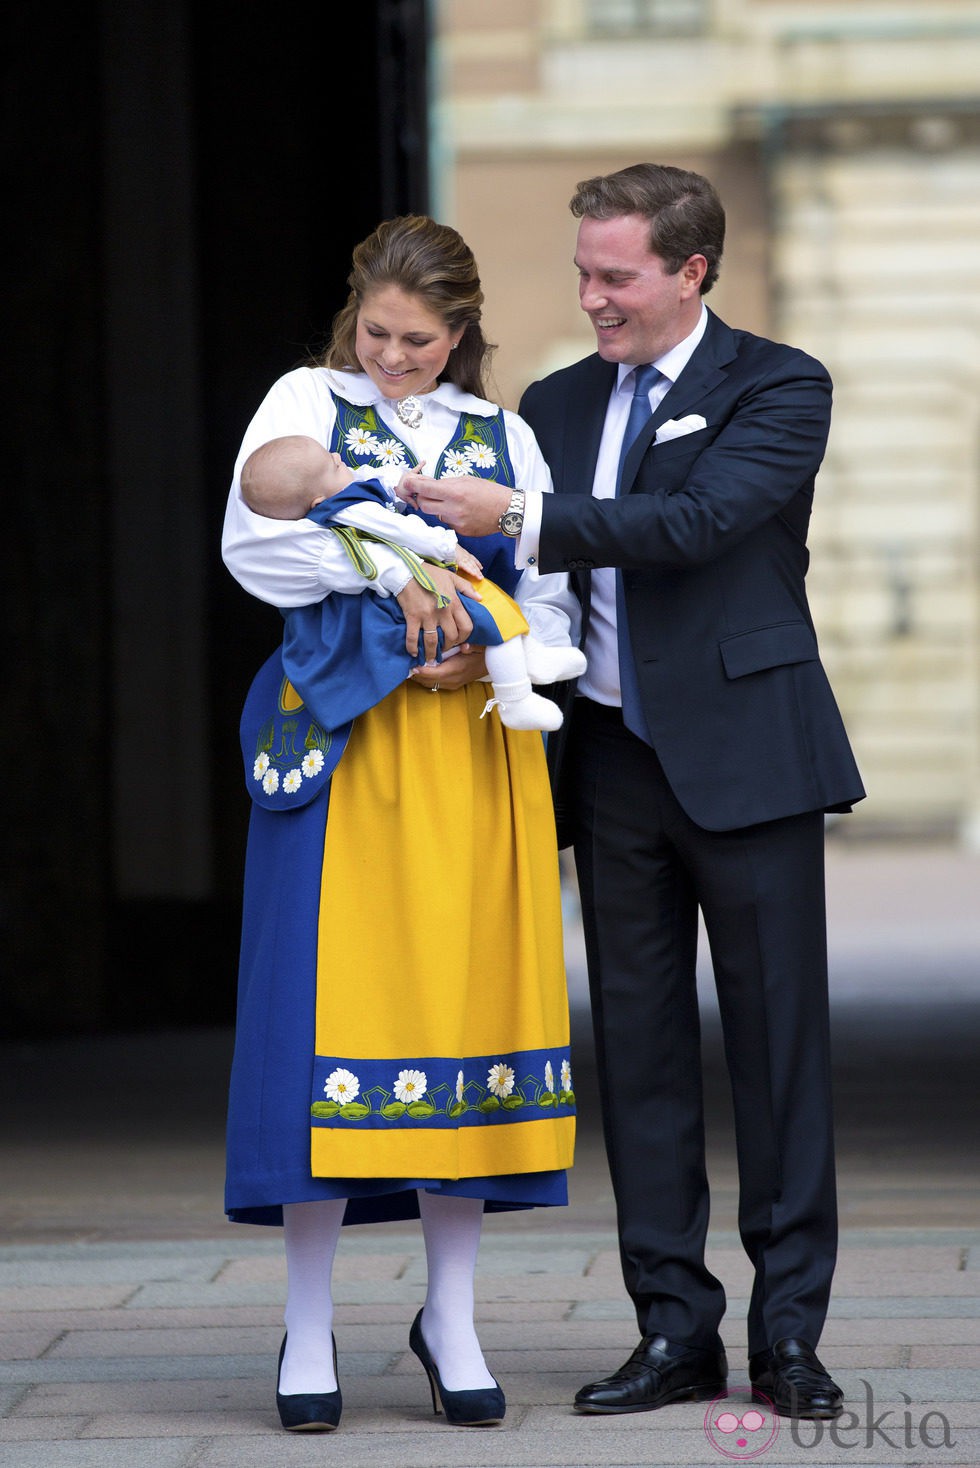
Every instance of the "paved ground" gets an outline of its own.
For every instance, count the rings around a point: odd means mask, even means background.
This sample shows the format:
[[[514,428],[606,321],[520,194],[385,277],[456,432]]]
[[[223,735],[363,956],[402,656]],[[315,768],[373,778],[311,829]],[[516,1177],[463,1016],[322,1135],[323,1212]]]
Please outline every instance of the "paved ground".
[[[980,1205],[977,1058],[980,1035],[980,858],[943,850],[831,846],[830,881],[843,1238],[837,1288],[821,1350],[847,1392],[849,1412],[831,1432],[811,1424],[723,1433],[703,1407],[685,1406],[624,1418],[578,1418],[568,1404],[580,1382],[618,1365],[635,1341],[619,1273],[610,1196],[598,1135],[578,936],[570,903],[569,958],[581,1127],[570,1209],[488,1220],[479,1276],[481,1338],[509,1400],[501,1429],[454,1431],[432,1415],[424,1374],[407,1348],[408,1326],[425,1289],[417,1229],[391,1226],[345,1233],[337,1263],[338,1333],[345,1407],[341,1432],[326,1438],[285,1436],[278,1427],[272,1395],[284,1281],[279,1234],[227,1225],[220,1214],[222,1109],[231,1036],[224,1031],[0,1047],[4,1133],[0,1150],[0,1468],[275,1468],[335,1462],[349,1468],[488,1465],[598,1465],[895,1463],[961,1468],[980,1463]],[[725,1330],[738,1415],[744,1410],[744,1309],[749,1277],[735,1231],[735,1185],[723,1067],[705,972],[705,1055],[710,1105],[709,1152],[714,1195],[711,1262],[730,1290]]]

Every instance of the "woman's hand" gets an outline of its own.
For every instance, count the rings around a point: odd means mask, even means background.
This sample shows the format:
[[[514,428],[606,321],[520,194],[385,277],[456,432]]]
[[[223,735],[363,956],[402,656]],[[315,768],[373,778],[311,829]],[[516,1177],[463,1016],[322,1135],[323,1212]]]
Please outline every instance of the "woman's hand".
[[[418,666],[411,671],[409,679],[423,689],[434,692],[453,691],[486,676],[487,671],[483,648],[464,643],[458,653],[438,664],[433,662]]]
[[[434,479],[415,473],[406,475],[397,490],[398,496],[420,510],[436,516],[460,534],[475,537],[497,533],[499,519],[509,506],[512,491],[506,486],[474,476]]]
[[[438,630],[443,632],[443,648],[455,647],[465,642],[472,629],[472,621],[460,598],[460,594],[478,600],[483,600],[472,582],[453,572],[429,565],[427,571],[439,592],[448,599],[448,604],[440,609],[436,605],[437,598],[411,577],[397,597],[406,621],[406,650],[411,658],[418,658],[422,647],[426,661],[434,663],[439,649]]]

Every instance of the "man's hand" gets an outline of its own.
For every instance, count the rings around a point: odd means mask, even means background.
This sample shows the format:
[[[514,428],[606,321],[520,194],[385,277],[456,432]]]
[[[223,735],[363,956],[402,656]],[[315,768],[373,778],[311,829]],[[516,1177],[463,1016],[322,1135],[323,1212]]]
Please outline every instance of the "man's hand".
[[[418,659],[423,648],[425,661],[434,662],[439,648],[438,634],[441,628],[443,649],[464,643],[472,630],[472,621],[460,599],[461,594],[481,601],[480,594],[472,582],[452,572],[429,565],[428,573],[441,594],[449,598],[448,606],[437,610],[436,597],[412,578],[396,597],[406,620],[406,648],[410,657]]]
[[[408,474],[398,488],[399,497],[426,513],[436,516],[460,534],[475,537],[497,533],[500,516],[508,509],[512,491],[506,486],[472,476],[454,478],[432,479],[419,474]]]

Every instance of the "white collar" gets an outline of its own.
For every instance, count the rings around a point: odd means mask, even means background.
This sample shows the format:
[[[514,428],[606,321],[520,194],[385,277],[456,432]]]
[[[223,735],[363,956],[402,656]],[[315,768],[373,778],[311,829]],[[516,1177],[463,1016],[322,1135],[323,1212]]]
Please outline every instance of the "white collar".
[[[708,322],[708,311],[703,301],[699,320],[693,331],[680,342],[656,359],[653,364],[672,385],[677,380],[703,338]],[[620,363],[618,369],[617,388],[621,386],[626,376],[635,370],[633,366]]]
[[[346,401],[362,406],[387,403],[394,409],[394,400],[386,397],[366,373],[353,373],[332,369],[321,369],[326,377],[328,385]],[[435,401],[454,412],[465,412],[480,416],[495,416],[501,411],[497,405],[466,392],[449,382],[441,382],[430,392],[423,395],[423,403]]]

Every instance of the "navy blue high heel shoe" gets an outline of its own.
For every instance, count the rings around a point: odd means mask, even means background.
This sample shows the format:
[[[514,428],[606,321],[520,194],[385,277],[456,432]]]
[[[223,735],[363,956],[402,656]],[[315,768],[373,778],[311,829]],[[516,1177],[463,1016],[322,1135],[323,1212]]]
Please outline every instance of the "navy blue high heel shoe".
[[[339,1424],[342,1408],[342,1395],[339,1387],[332,1392],[283,1394],[279,1392],[278,1385],[287,1338],[284,1334],[279,1356],[277,1379],[276,1403],[283,1428],[290,1431],[324,1432],[336,1429]],[[336,1344],[334,1339],[333,1350],[335,1373],[337,1359]]]
[[[461,1426],[486,1426],[498,1424],[504,1417],[506,1408],[504,1393],[496,1382],[493,1388],[450,1391],[443,1386],[439,1372],[422,1335],[420,1309],[411,1327],[409,1345],[423,1366],[429,1378],[434,1413],[439,1414],[440,1404],[449,1424]]]

